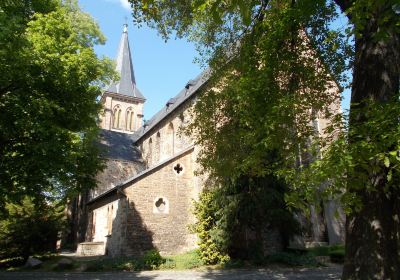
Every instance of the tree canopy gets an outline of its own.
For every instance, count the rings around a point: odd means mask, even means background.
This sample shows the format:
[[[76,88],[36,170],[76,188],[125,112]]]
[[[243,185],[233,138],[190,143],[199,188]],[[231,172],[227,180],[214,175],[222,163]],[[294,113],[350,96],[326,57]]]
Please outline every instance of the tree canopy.
[[[40,1],[19,1],[7,0],[0,3],[0,97],[0,185],[1,207],[6,201],[17,202],[28,196],[37,199],[58,199],[72,193],[95,185],[94,176],[101,166],[94,140],[96,136],[98,114],[101,107],[96,100],[100,93],[101,85],[110,80],[113,74],[112,65],[108,59],[97,57],[92,46],[96,44],[103,44],[105,40],[97,25],[90,16],[82,12],[75,1],[44,0]]]
[[[340,196],[347,210],[346,233],[346,260],[343,279],[398,279],[400,275],[399,251],[400,179],[399,134],[400,19],[400,8],[397,0],[361,1],[343,0],[330,1],[290,0],[205,0],[172,2],[156,0],[131,0],[135,22],[139,24],[146,23],[155,28],[167,39],[174,34],[179,37],[185,37],[197,43],[201,58],[210,63],[213,72],[209,90],[198,99],[194,111],[195,121],[190,130],[196,133],[197,141],[204,149],[199,156],[203,169],[218,177],[238,177],[243,174],[261,175],[274,173],[287,179],[295,191],[287,198],[287,203],[298,207],[305,201],[324,194],[329,197]],[[350,86],[352,91],[350,115],[332,115],[332,106],[338,106],[335,84],[341,87]],[[331,122],[318,136],[312,125],[317,116]],[[349,26],[337,26],[339,12],[349,20]],[[266,156],[271,152],[278,152],[281,160],[270,162]],[[345,78],[350,70],[350,84]]]

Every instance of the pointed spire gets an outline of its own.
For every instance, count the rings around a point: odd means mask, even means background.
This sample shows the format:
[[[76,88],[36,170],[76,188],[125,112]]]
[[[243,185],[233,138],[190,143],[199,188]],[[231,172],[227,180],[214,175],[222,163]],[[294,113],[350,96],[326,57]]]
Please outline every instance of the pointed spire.
[[[138,89],[136,84],[131,55],[128,38],[128,26],[126,22],[123,26],[123,31],[118,51],[116,62],[116,70],[120,76],[120,80],[113,83],[107,90],[107,91],[124,95],[137,98],[146,99],[144,97]]]

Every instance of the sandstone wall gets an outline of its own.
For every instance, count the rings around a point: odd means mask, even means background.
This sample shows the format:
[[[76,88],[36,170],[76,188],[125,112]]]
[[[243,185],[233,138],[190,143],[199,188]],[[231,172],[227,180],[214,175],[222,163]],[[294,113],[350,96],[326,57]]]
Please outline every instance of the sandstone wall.
[[[187,226],[195,221],[191,211],[192,200],[198,196],[198,189],[194,186],[193,163],[193,148],[185,152],[159,166],[150,169],[140,175],[120,191],[109,198],[100,200],[90,205],[90,213],[94,218],[94,222],[90,225],[95,228],[91,241],[106,242],[106,253],[111,256],[122,255],[139,255],[148,249],[156,248],[163,255],[181,253],[196,247],[196,237],[188,231]],[[109,223],[110,214],[113,222]]]
[[[128,133],[132,133],[140,127],[142,126],[143,110],[143,102],[139,102],[127,97],[124,99],[122,96],[114,94],[109,94],[105,93],[101,101],[103,105],[103,112],[100,116],[100,127],[104,129]],[[120,124],[118,128],[114,128],[114,112],[117,107],[121,109]],[[129,127],[127,115],[128,108],[134,113],[133,124],[133,131]]]
[[[191,116],[189,111],[192,103],[187,101],[178,108],[154,127],[143,137],[136,144],[141,147],[143,158],[149,168],[167,159],[185,149],[193,144],[192,139],[182,133],[182,129],[191,122]],[[166,107],[165,110],[169,110]]]

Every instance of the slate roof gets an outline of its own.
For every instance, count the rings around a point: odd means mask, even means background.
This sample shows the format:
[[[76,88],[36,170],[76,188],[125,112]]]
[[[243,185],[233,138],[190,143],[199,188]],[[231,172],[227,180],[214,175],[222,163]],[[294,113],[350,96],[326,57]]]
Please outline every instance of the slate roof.
[[[131,97],[139,98],[145,100],[145,98],[137,87],[136,84],[133,66],[131,54],[128,37],[127,26],[125,23],[118,51],[116,62],[116,70],[120,76],[120,80],[112,83],[105,91],[108,92],[115,93]]]
[[[140,152],[138,148],[134,144],[134,135],[102,129],[101,129],[100,133],[99,142],[98,144],[101,150],[101,155],[106,158],[119,160],[130,161],[142,161]]]
[[[155,126],[166,117],[182,104],[194,95],[195,95],[200,87],[207,82],[210,76],[211,72],[210,68],[207,68],[193,80],[189,80],[183,89],[173,98],[169,99],[165,106],[158,112],[149,120],[145,122],[144,126],[143,126],[136,131],[134,135],[136,141],[143,137],[145,135]]]

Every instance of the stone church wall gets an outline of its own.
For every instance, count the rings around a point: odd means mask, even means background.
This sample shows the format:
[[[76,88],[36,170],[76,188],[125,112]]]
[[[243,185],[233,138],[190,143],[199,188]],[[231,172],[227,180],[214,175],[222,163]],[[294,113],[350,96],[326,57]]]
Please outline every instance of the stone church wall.
[[[182,129],[191,121],[191,117],[189,111],[191,105],[191,101],[187,101],[178,108],[154,127],[142,138],[136,144],[141,147],[143,157],[148,167],[151,167],[169,158],[179,152],[192,145],[193,143],[189,136],[183,134]],[[164,110],[169,110],[166,106]]]
[[[104,129],[111,130],[119,132],[132,133],[140,127],[142,126],[143,108],[143,103],[141,102],[132,101],[132,98],[126,97],[125,99],[118,95],[106,93],[101,101],[104,107],[103,112],[100,116],[100,127]],[[114,119],[116,116],[114,114],[117,108],[122,110],[121,111],[119,126],[115,128]],[[133,121],[133,130],[131,130],[129,126],[127,112],[132,111],[134,116]]]
[[[193,149],[189,149],[164,163],[148,170],[136,178],[117,193],[107,198],[102,199],[89,206],[89,213],[93,218],[93,222],[88,224],[93,228],[88,231],[94,233],[90,241],[105,243],[107,254],[112,256],[121,255],[139,255],[148,249],[156,248],[162,254],[174,254],[187,251],[196,247],[196,236],[190,233],[187,226],[195,221],[191,211],[192,200],[198,196],[198,189],[194,186],[193,163]]]

